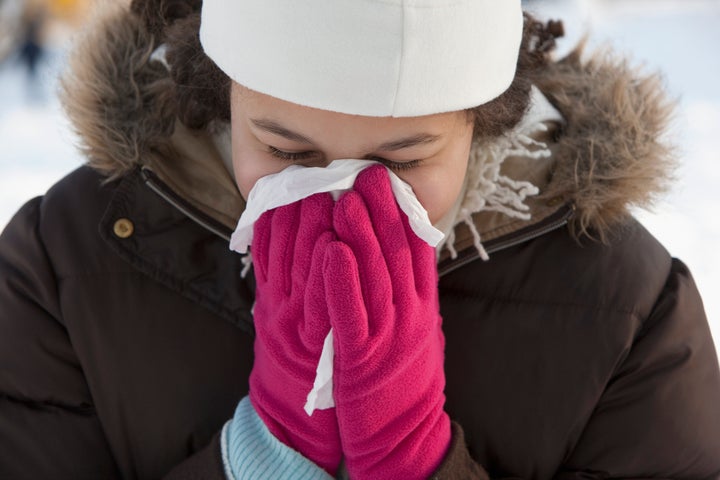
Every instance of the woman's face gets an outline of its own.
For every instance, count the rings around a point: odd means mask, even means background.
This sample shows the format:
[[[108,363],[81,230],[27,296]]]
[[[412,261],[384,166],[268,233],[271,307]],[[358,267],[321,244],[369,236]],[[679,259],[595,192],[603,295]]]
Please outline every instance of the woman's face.
[[[337,159],[363,159],[381,161],[412,187],[417,198],[427,211],[432,223],[436,223],[453,205],[460,192],[466,171],[472,136],[472,125],[463,111],[417,117],[397,118],[356,116],[305,107],[252,91],[238,84],[233,84],[231,97],[233,161],[235,175],[241,194],[246,198],[257,180],[264,176],[279,172],[290,165],[325,166]]]

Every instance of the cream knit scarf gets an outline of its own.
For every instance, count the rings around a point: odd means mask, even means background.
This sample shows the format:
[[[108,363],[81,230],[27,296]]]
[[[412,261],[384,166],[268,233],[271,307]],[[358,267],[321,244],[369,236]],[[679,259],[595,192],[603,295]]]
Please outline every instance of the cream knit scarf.
[[[455,239],[455,227],[464,222],[473,234],[475,247],[484,261],[489,258],[482,242],[482,238],[473,221],[472,214],[480,212],[499,212],[513,218],[529,220],[531,215],[525,201],[527,197],[539,194],[539,189],[530,182],[512,179],[500,172],[504,161],[511,157],[523,157],[531,160],[550,157],[551,153],[546,143],[532,139],[536,134],[548,131],[548,121],[562,121],[562,116],[539,90],[533,85],[531,93],[531,105],[526,114],[516,127],[506,134],[496,138],[473,143],[471,150],[464,186],[455,206],[437,226],[445,233],[445,238],[438,248],[438,254],[444,247],[450,252],[451,258],[457,258],[457,252],[454,247]]]

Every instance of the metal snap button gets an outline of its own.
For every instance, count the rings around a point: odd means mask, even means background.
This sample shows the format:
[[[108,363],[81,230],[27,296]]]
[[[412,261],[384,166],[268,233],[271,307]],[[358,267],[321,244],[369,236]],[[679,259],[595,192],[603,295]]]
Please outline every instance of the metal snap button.
[[[126,218],[120,218],[114,223],[113,230],[114,234],[119,238],[124,239],[128,238],[133,235],[134,231],[134,227],[133,222]]]

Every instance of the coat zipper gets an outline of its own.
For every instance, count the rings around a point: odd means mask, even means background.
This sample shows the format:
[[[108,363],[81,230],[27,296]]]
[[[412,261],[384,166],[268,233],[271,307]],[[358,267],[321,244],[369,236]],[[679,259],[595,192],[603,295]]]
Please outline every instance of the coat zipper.
[[[182,203],[175,199],[166,186],[158,180],[154,173],[148,167],[142,167],[141,173],[145,184],[158,195],[175,208],[197,224],[222,238],[230,243],[231,236],[205,219],[202,218]]]
[[[493,244],[486,248],[488,255],[519,245],[566,226],[575,213],[575,206],[572,204],[567,204],[549,218],[530,231],[517,235],[512,235],[508,238]],[[442,267],[439,272],[439,277],[446,275],[480,258],[479,253],[473,249],[474,253],[452,262],[445,267]]]

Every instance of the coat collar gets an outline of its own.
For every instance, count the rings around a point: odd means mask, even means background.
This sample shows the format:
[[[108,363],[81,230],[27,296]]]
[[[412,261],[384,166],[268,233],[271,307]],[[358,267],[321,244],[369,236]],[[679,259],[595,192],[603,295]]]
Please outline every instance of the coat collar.
[[[195,303],[200,305],[249,333],[253,333],[251,309],[254,296],[254,285],[252,278],[242,279],[240,273],[244,266],[243,257],[229,250],[227,243],[222,237],[224,226],[186,202],[153,174],[138,167],[122,177],[114,189],[114,193],[100,221],[99,232],[104,241],[121,257],[143,273]],[[114,227],[118,219],[127,219],[134,225],[133,234],[119,238]],[[197,254],[197,243],[203,243],[203,253]],[[168,209],[168,199],[174,207]]]

